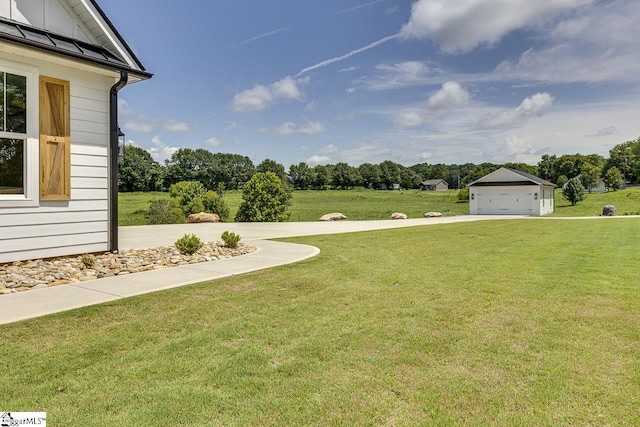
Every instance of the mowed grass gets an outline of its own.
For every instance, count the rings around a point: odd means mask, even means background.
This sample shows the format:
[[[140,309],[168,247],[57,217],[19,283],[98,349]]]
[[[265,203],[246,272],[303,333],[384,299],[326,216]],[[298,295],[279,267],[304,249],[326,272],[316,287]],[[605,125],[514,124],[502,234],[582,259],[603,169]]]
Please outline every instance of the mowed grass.
[[[14,411],[46,411],[51,425],[123,425],[152,426],[169,424],[182,426],[285,425],[349,426],[452,425],[534,426],[547,425],[640,425],[640,267],[639,218],[611,218],[603,219],[552,221],[545,220],[491,221],[288,239],[318,246],[322,254],[305,262],[2,326],[0,393],[3,408]]]
[[[578,202],[574,207],[562,197],[561,190],[556,190],[555,196],[556,202],[556,212],[550,216],[598,216],[602,214],[602,210],[605,205],[612,205],[616,207],[618,215],[640,215],[640,187],[634,187],[623,190],[600,193],[586,193],[584,201]]]
[[[432,192],[415,190],[395,191],[380,191],[361,189],[354,190],[293,191],[290,221],[316,221],[324,214],[334,212],[341,212],[351,220],[388,219],[392,213],[397,212],[405,213],[411,218],[422,217],[425,212],[434,211],[442,212],[445,216],[468,213],[468,203],[459,203],[457,197],[457,191],[444,191]],[[169,198],[168,193],[119,193],[119,222],[120,226],[133,225],[143,225],[147,224],[144,214],[148,209],[150,201],[155,198]],[[224,198],[230,209],[230,217],[227,221],[232,221],[242,200],[240,191],[229,191],[225,193]]]

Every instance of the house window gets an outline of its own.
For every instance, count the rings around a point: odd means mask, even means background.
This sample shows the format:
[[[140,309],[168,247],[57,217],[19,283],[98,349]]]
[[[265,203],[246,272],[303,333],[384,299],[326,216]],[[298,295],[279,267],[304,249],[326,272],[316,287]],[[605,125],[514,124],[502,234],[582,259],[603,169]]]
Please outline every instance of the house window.
[[[0,194],[24,195],[25,191],[25,148],[27,137],[27,76],[15,74],[0,70]]]
[[[38,148],[39,131],[38,114],[39,110],[38,99],[38,68],[21,63],[16,63],[0,58],[0,208],[23,207],[33,207],[38,206]]]

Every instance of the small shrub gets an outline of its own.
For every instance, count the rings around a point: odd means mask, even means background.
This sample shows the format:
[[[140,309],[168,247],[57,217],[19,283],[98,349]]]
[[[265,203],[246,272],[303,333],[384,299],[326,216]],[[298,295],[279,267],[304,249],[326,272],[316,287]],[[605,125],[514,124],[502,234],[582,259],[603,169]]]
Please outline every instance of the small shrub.
[[[226,246],[230,248],[235,248],[239,245],[238,244],[241,239],[239,235],[235,233],[227,231],[225,231],[222,235],[222,239],[225,243]]]
[[[229,215],[229,208],[222,196],[210,190],[205,194],[203,201],[204,207],[204,211],[217,214],[222,221],[228,219]]]
[[[199,237],[194,234],[188,234],[188,233],[179,239],[174,243],[179,252],[183,255],[191,255],[198,251],[203,245]]]
[[[80,260],[84,267],[84,268],[88,268],[90,269],[94,267],[95,265],[96,259],[95,255],[86,253],[82,255],[81,256]]]
[[[176,206],[175,202],[170,199],[154,199],[150,202],[148,211],[145,212],[145,218],[149,224],[172,224],[184,222],[184,217],[180,208]]]
[[[460,189],[457,194],[458,203],[459,202],[468,202],[469,200],[469,188],[467,187]]]

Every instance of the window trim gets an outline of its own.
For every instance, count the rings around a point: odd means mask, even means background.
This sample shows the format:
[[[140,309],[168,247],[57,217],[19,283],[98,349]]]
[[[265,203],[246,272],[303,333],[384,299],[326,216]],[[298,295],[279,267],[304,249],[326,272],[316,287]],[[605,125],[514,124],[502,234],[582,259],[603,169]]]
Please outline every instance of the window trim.
[[[24,134],[0,131],[0,138],[21,139],[25,140],[23,169],[24,177],[24,194],[0,194],[0,208],[23,207],[34,207],[39,205],[39,85],[38,81],[39,73],[36,67],[0,59],[0,71],[26,77],[27,103],[27,128]]]

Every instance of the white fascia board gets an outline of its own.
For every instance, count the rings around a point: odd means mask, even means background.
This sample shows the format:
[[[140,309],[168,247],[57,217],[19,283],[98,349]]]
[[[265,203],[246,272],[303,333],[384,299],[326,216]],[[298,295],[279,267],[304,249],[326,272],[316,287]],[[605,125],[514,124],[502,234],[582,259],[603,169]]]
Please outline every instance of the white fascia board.
[[[91,2],[87,0],[80,0],[88,12],[114,47],[118,50],[118,52],[131,68],[137,70],[142,71],[135,60],[131,56],[126,48],[122,44],[118,37],[113,32],[111,28],[104,20],[99,12],[95,8]]]

